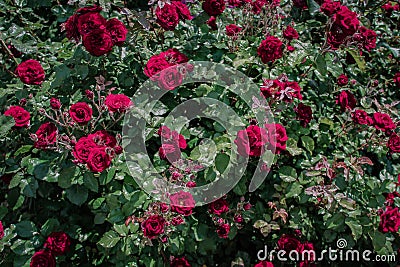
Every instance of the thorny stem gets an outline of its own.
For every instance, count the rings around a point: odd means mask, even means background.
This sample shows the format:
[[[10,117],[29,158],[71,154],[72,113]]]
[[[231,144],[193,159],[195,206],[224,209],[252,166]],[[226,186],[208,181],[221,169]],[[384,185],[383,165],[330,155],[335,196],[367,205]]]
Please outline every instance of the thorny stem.
[[[0,43],[3,48],[7,53],[14,61],[18,66],[19,64],[19,63],[16,58],[15,58],[13,54],[7,46],[4,40],[0,38]],[[1,31],[0,33],[1,35]]]

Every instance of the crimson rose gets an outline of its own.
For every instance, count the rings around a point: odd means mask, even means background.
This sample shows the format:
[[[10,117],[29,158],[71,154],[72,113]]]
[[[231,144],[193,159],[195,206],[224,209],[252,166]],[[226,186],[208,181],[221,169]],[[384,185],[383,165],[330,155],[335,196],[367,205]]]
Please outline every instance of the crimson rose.
[[[397,207],[394,208],[390,206],[387,206],[385,211],[380,215],[380,218],[379,231],[386,233],[388,232],[397,233],[400,226],[400,214]]]
[[[106,24],[106,28],[111,37],[113,45],[122,46],[126,39],[126,36],[128,32],[124,24],[119,20],[115,18],[111,18],[113,19],[108,20]]]
[[[182,258],[173,258],[171,261],[170,267],[191,267],[190,263],[187,261],[185,257],[180,257]]]
[[[171,210],[185,216],[191,215],[194,207],[195,207],[195,202],[192,195],[188,192],[180,191],[176,193],[175,193],[170,196],[170,200]]]
[[[92,148],[89,153],[87,161],[87,168],[93,172],[101,172],[110,166],[111,162],[111,158],[107,153],[104,148],[96,147],[98,148]]]
[[[241,32],[242,28],[234,24],[230,24],[226,26],[226,32],[227,36],[232,37],[237,37],[238,33]]]
[[[255,267],[274,267],[274,266],[272,262],[265,261],[262,261],[258,262],[258,263],[253,266]]]
[[[106,30],[102,29],[97,29],[93,30],[89,33],[83,36],[83,44],[88,52],[92,55],[95,56],[100,56],[108,53],[112,50],[113,44],[113,40],[111,36]]]
[[[209,209],[208,209],[210,213],[220,216],[221,214],[229,211],[229,205],[227,201],[225,199],[221,198],[209,204]]]
[[[339,86],[343,86],[348,84],[348,78],[345,74],[341,74],[337,79],[337,83]]]
[[[280,154],[282,151],[286,150],[286,141],[288,140],[288,136],[287,136],[285,127],[283,125],[279,124],[265,124],[265,126],[264,126],[267,131],[267,139],[269,143],[268,148],[268,149],[272,151],[276,154]]]
[[[392,120],[388,114],[376,112],[376,113],[373,114],[373,124],[375,127],[377,129],[382,131],[391,130],[395,129],[396,127]]]
[[[142,231],[143,229],[144,236],[149,238],[152,239],[156,238],[160,234],[164,233],[164,226],[166,221],[165,220],[162,216],[158,215],[152,215],[144,221],[141,225]]]
[[[216,231],[218,235],[220,238],[224,238],[224,239],[228,238],[228,237],[230,230],[230,225],[227,223],[220,225],[217,230],[218,231]]]
[[[53,98],[50,99],[50,104],[51,108],[55,110],[59,110],[61,107],[61,103],[59,99],[53,97]]]
[[[70,116],[76,123],[81,124],[85,124],[89,122],[91,120],[92,116],[92,110],[87,103],[83,102],[79,102],[77,103],[72,105],[69,110],[69,114]]]
[[[78,17],[77,26],[79,33],[83,36],[84,36],[90,33],[95,30],[105,30],[107,21],[106,20],[102,15],[96,12],[88,12]]]
[[[69,236],[64,232],[52,232],[47,238],[44,244],[44,247],[50,250],[53,255],[57,256],[65,254],[69,249],[71,242]]]
[[[41,85],[43,82],[45,78],[45,73],[43,68],[39,62],[35,60],[31,59],[23,62],[18,65],[15,71],[15,73],[20,79],[23,83],[33,85]]]
[[[174,30],[177,25],[178,25],[179,21],[179,17],[176,6],[171,4],[166,3],[162,9],[158,5],[157,7],[155,13],[156,11],[157,22],[163,29],[168,30]]]
[[[260,56],[263,63],[266,64],[269,62],[273,62],[277,59],[281,58],[283,55],[283,43],[276,37],[272,36],[268,36],[265,40],[262,41],[257,51],[259,56]]]
[[[123,112],[127,110],[132,104],[131,100],[126,95],[122,94],[110,94],[106,97],[105,104],[110,112]]]
[[[299,103],[299,105],[293,110],[295,111],[297,115],[297,119],[300,120],[302,126],[305,127],[307,126],[312,119],[312,111],[311,107],[303,104],[304,103]]]
[[[202,7],[203,9],[208,15],[213,16],[217,16],[221,14],[222,14],[225,9],[225,1],[223,0],[206,0],[202,3]]]
[[[288,253],[290,253],[290,251],[296,251],[301,252],[302,248],[302,246],[299,240],[295,237],[293,235],[283,234],[280,238],[277,243],[279,249],[284,250]]]
[[[36,252],[35,252],[31,259],[30,266],[31,267],[54,267],[56,266],[56,262],[54,257],[51,252],[44,250],[40,250]]]
[[[51,122],[47,122],[47,123],[42,124],[36,132],[36,140],[33,147],[41,149],[45,149],[50,145],[55,143],[57,138],[58,130],[55,124]]]
[[[392,134],[389,139],[387,145],[391,153],[400,153],[400,136],[396,134]],[[400,178],[400,175],[399,176]]]
[[[341,91],[335,103],[340,105],[342,111],[344,111],[347,109],[352,110],[356,105],[356,100],[354,96],[350,91],[344,90],[345,91]]]
[[[393,80],[395,84],[399,89],[400,87],[400,72],[399,72],[395,74],[393,78]]]
[[[159,73],[159,77],[157,78],[159,87],[165,90],[173,90],[177,87],[181,85],[183,80],[183,76],[180,72],[176,67],[173,66],[163,70]]]
[[[373,121],[371,117],[363,110],[355,110],[352,114],[352,121],[353,119],[354,123],[364,125],[372,125]]]
[[[294,39],[298,39],[299,37],[298,33],[293,27],[289,26],[287,26],[285,30],[283,32],[283,37],[288,40],[290,41]]]
[[[98,146],[97,145],[93,140],[92,138],[87,137],[83,137],[78,140],[74,147],[73,154],[73,155],[77,162],[82,163],[86,163],[88,159],[89,155],[90,152],[92,148],[96,148]]]
[[[30,113],[23,108],[19,106],[10,106],[8,110],[4,112],[4,115],[7,116],[12,116],[14,119],[15,123],[15,127],[19,128],[24,127],[28,127],[30,123]]]
[[[320,9],[324,14],[328,16],[332,16],[334,14],[340,9],[341,5],[340,1],[325,0],[325,2],[321,5]]]
[[[236,138],[234,142],[237,146],[238,153],[244,157],[248,156],[252,156],[259,157],[264,151],[264,146],[267,141],[267,137],[265,129],[261,128],[256,125],[251,125],[245,129],[247,130],[240,130],[238,133]]]

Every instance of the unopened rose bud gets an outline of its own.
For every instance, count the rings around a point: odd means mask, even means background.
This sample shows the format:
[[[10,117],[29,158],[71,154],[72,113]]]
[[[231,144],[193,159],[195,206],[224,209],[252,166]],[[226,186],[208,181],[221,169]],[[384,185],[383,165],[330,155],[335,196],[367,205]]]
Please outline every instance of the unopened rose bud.
[[[53,98],[50,99],[50,105],[53,110],[59,110],[61,106],[61,103],[59,99],[53,97]]]
[[[32,93],[28,95],[28,98],[31,99],[33,98],[33,94]]]
[[[123,148],[121,146],[118,146],[114,147],[114,152],[118,155],[122,153],[123,152]]]
[[[357,81],[353,79],[349,82],[353,85],[356,85],[357,83]]]
[[[92,100],[94,98],[94,94],[93,91],[89,90],[85,90],[85,94],[88,99]]]
[[[377,87],[379,85],[379,81],[377,80],[373,80],[371,85],[374,87]]]
[[[243,205],[244,210],[250,210],[252,207],[253,206],[249,203],[247,203]]]
[[[37,111],[41,114],[45,114],[46,112],[44,108],[41,108]]]
[[[237,214],[234,216],[234,221],[237,223],[243,223],[244,220],[242,216],[243,215]]]
[[[35,134],[31,134],[33,133],[29,134],[30,139],[34,142],[38,141],[37,135]]]
[[[196,185],[196,182],[192,181],[190,181],[186,183],[186,187],[187,187],[191,188],[196,187],[197,183]]]
[[[26,98],[24,98],[20,99],[20,103],[19,101],[20,106],[25,106],[27,102]]]
[[[168,236],[165,236],[165,235],[160,238],[160,239],[162,243],[167,243],[168,241]]]

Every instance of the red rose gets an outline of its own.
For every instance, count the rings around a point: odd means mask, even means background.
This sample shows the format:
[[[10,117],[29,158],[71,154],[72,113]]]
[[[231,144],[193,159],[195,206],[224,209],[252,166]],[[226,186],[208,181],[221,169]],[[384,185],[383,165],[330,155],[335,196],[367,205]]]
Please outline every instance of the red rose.
[[[265,129],[261,128],[256,125],[252,125],[243,130],[239,131],[236,138],[234,142],[237,146],[238,153],[244,157],[249,156],[253,156],[257,157],[261,156],[264,152],[264,146],[267,141],[267,137]]]
[[[191,266],[188,261],[187,261],[185,257],[180,257],[182,258],[173,258],[171,261],[170,266],[173,267],[191,267]]]
[[[362,25],[359,29],[359,33],[358,33],[354,36],[354,40],[356,40],[359,44],[361,46],[368,51],[376,47],[376,40],[377,36],[376,32],[363,26]]]
[[[163,143],[159,149],[159,155],[161,159],[168,159],[171,163],[175,162],[180,159],[181,154],[177,144],[175,142],[171,142],[167,141],[168,142]]]
[[[173,66],[168,68],[161,71],[158,78],[157,77],[158,85],[159,87],[165,90],[173,90],[177,87],[181,85],[183,80],[183,76],[177,68]]]
[[[170,162],[174,162],[178,160],[180,158],[181,154],[179,149],[184,149],[188,146],[185,139],[182,135],[175,131],[171,131],[168,127],[164,126],[163,126],[158,130],[158,134],[162,137],[162,145],[159,150],[159,154],[161,159],[165,159],[167,158]]]
[[[283,234],[280,238],[277,243],[279,249],[281,250],[285,250],[287,252],[285,253],[290,253],[292,251],[296,251],[301,252],[302,248],[302,246],[299,240],[295,237],[291,235],[285,234]]]
[[[389,139],[387,145],[391,153],[400,153],[400,136],[396,134],[392,134]],[[400,175],[399,176],[400,178]]]
[[[211,16],[207,22],[206,22],[213,31],[214,29],[214,31],[218,29],[216,22],[216,17],[212,16]]]
[[[170,196],[170,200],[171,210],[185,216],[191,215],[194,207],[195,207],[195,202],[192,195],[188,192],[180,191],[176,193],[175,193]]]
[[[230,225],[226,223],[227,224],[223,224],[218,227],[217,231],[216,231],[218,235],[220,238],[224,238],[224,239],[228,238],[228,237],[230,230]]]
[[[80,40],[80,34],[78,28],[78,15],[75,14],[70,17],[67,20],[62,26],[63,30],[67,31],[66,32],[66,35],[68,39],[77,42]]]
[[[188,181],[186,184],[186,187],[191,188],[192,188],[197,186],[196,182],[192,181]]]
[[[176,6],[171,4],[165,3],[163,9],[158,6],[157,7],[155,13],[156,11],[157,22],[163,29],[168,30],[174,30],[178,24],[179,22],[179,15]]]
[[[80,163],[86,163],[88,160],[89,154],[91,150],[92,149],[97,147],[97,145],[93,140],[92,138],[84,137],[83,137],[78,140],[79,141],[74,145],[73,155],[76,161]]]
[[[126,36],[128,32],[124,24],[119,20],[115,18],[108,20],[106,24],[106,28],[112,39],[113,45],[122,46],[126,39]]]
[[[304,255],[305,256],[304,261],[299,264],[304,267],[310,266],[310,262],[312,262],[316,260],[314,255],[311,253],[305,253],[306,250],[307,251],[315,251],[315,249],[313,243],[306,241],[305,243],[301,244],[301,248],[299,252],[302,253],[304,252],[303,256]],[[306,256],[307,254],[307,258]]]
[[[171,132],[170,128],[169,128],[166,126],[161,126],[158,131],[157,133],[164,139],[170,139],[171,137]]]
[[[373,125],[374,125],[376,129],[383,131],[388,130],[392,130],[396,128],[396,126],[388,114],[378,112],[373,114]]]
[[[50,99],[50,104],[51,108],[55,110],[59,110],[61,107],[61,103],[59,99],[53,97],[53,98]]]
[[[260,89],[261,92],[264,96],[266,98],[277,96],[279,96],[281,91],[284,89],[284,83],[283,83],[277,79],[273,80],[268,79],[264,79],[263,84]]]
[[[168,68],[170,65],[163,56],[159,55],[154,55],[156,56],[152,56],[147,63],[145,68],[144,71],[145,75],[149,77],[150,78],[157,74],[164,69]]]
[[[255,267],[274,267],[274,266],[272,262],[265,261],[262,261],[258,262],[258,263],[253,266]]]
[[[171,48],[164,52],[160,53],[160,56],[164,57],[165,59],[170,65],[171,66],[183,63],[185,63],[189,60],[187,56],[182,53],[177,49],[173,48]]]
[[[4,228],[1,220],[0,222],[0,241],[4,236]]]
[[[70,116],[76,123],[81,124],[86,124],[91,120],[92,116],[92,110],[87,103],[83,102],[79,102],[77,103],[72,105],[69,110],[69,114]]]
[[[343,31],[339,25],[333,24],[329,33],[328,31],[327,41],[329,45],[330,45],[332,49],[337,49],[339,48],[341,44],[343,44],[346,39],[348,35]]]
[[[312,111],[311,107],[303,104],[304,103],[299,103],[299,105],[293,110],[295,111],[297,115],[297,119],[300,120],[302,126],[305,127],[307,126],[312,119]]]
[[[285,127],[283,125],[279,124],[265,124],[265,128],[267,132],[267,139],[269,143],[268,148],[270,150],[274,151],[275,154],[279,154],[283,151],[286,150],[286,141],[288,140],[288,136],[287,136]]]
[[[103,147],[108,147],[113,148],[116,146],[117,142],[116,138],[108,133],[106,130],[99,130],[92,134],[89,134],[88,137],[89,138],[98,146]]]
[[[371,117],[363,110],[355,110],[352,114],[352,119],[354,123],[364,125],[372,125],[373,121]]]
[[[23,83],[31,85],[41,85],[43,82],[45,78],[45,73],[43,68],[39,62],[35,60],[30,59],[23,62],[18,65],[15,71],[15,73],[20,79]]]
[[[192,16],[189,9],[188,9],[187,5],[182,3],[183,2],[177,1],[173,1],[171,4],[175,6],[180,19],[183,20],[191,20],[192,18]]]
[[[210,213],[220,216],[221,214],[229,211],[229,206],[228,202],[224,199],[221,198],[209,204],[209,209],[208,209]]]
[[[44,244],[44,248],[45,248],[49,249],[52,254],[56,256],[62,255],[66,253],[69,249],[71,242],[69,237],[66,233],[62,232],[52,232],[47,238]]]
[[[106,20],[102,15],[96,12],[89,12],[79,16],[78,19],[77,27],[79,32],[82,36],[84,36],[90,33],[95,30],[105,30],[107,21]]]
[[[395,84],[399,89],[400,87],[400,72],[399,72],[395,74],[393,78],[393,80]]]
[[[233,37],[237,38],[237,34],[238,35],[240,31],[241,33],[242,28],[237,26],[238,25],[232,24],[230,24],[226,26],[226,32],[227,36],[232,37]]]
[[[301,88],[297,82],[292,81],[288,81],[283,83],[283,91],[282,91],[279,93],[280,97],[280,99],[282,99],[286,102],[292,102],[294,97],[295,98],[302,100],[301,89]]]
[[[56,262],[54,257],[51,253],[51,252],[44,250],[40,250],[36,252],[35,252],[31,259],[30,266],[31,267],[54,267],[56,266]]]
[[[357,102],[354,96],[350,91],[344,90],[345,91],[341,91],[341,92],[338,96],[337,101],[336,99],[336,104],[340,105],[342,111],[344,111],[347,109],[351,110],[355,108]]]
[[[294,39],[298,39],[299,37],[298,33],[293,27],[289,26],[287,26],[285,30],[283,32],[283,37],[288,40],[290,41]]]
[[[340,26],[341,30],[347,35],[350,36],[354,34],[357,30],[359,26],[360,22],[357,18],[357,13],[350,11],[347,6],[341,6],[339,10],[335,13],[334,18],[334,22],[335,24]]]
[[[101,172],[103,171],[110,166],[111,162],[111,160],[110,156],[106,153],[105,148],[101,148],[97,147],[91,149],[89,155],[88,154],[87,165],[88,169],[93,172]]]
[[[340,86],[344,86],[348,84],[348,78],[345,74],[341,74],[337,79],[337,84]]]
[[[332,16],[334,14],[340,9],[341,5],[340,1],[325,0],[325,2],[321,5],[320,9],[324,14],[328,16]]]
[[[166,221],[165,220],[162,216],[158,215],[152,215],[144,221],[141,225],[142,231],[143,229],[144,236],[149,238],[152,239],[156,238],[160,234],[164,233],[164,226]]]
[[[307,1],[305,0],[293,0],[293,5],[298,8],[302,9],[306,9],[308,8],[307,3]]]
[[[36,132],[36,136],[37,140],[35,141],[34,146],[36,148],[45,149],[50,145],[55,143],[57,138],[58,130],[55,124],[51,122],[47,122],[47,123],[42,124]]]
[[[202,3],[202,7],[203,9],[208,15],[213,16],[217,16],[221,14],[222,14],[225,9],[225,1],[223,0],[206,0]]]
[[[184,223],[184,219],[180,216],[176,217],[173,217],[171,221],[171,224],[175,226],[179,225],[183,223]]]
[[[380,215],[380,218],[379,231],[386,233],[388,232],[397,233],[400,226],[400,214],[397,207],[394,208],[390,206],[387,206],[385,211]]]
[[[4,113],[5,116],[12,116],[14,119],[15,123],[15,127],[21,128],[22,127],[28,127],[30,123],[30,113],[23,108],[19,106],[10,106],[10,108],[6,111]]]
[[[122,94],[110,94],[106,97],[105,104],[110,112],[123,112],[127,110],[132,104],[131,100],[126,95]]]
[[[83,44],[86,49],[91,55],[96,56],[100,56],[108,53],[112,50],[113,44],[113,42],[112,38],[108,32],[103,29],[95,29],[88,34],[83,36]]]
[[[228,7],[240,7],[244,5],[245,1],[246,0],[228,0]]]
[[[281,58],[283,55],[283,43],[276,37],[272,36],[268,36],[265,40],[262,41],[257,51],[259,56],[260,56],[263,63],[266,64],[269,62],[273,62],[277,59]]]

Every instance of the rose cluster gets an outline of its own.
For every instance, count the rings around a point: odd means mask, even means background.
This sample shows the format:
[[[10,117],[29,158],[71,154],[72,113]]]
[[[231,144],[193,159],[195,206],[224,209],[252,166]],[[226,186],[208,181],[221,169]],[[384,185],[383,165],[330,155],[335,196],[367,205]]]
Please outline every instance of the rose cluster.
[[[169,2],[163,3],[162,6],[158,5],[155,12],[157,19],[157,23],[165,30],[174,30],[178,24],[180,20],[191,20],[192,16],[186,4],[183,3],[179,0],[172,0]]]
[[[95,172],[101,172],[110,166],[113,157],[118,154],[122,153],[122,147],[117,144],[116,138],[104,130],[100,130],[96,132],[87,136],[82,137],[78,140],[74,146],[73,153],[75,163],[85,164],[90,171]]]
[[[184,149],[188,146],[187,145],[185,138],[180,134],[176,131],[172,131],[166,126],[161,126],[158,131],[158,135],[161,136],[162,142],[161,146],[159,149],[159,155],[161,159],[168,159],[171,163],[176,162],[179,158],[180,160],[181,154],[180,149]]]
[[[122,46],[126,39],[126,36],[128,32],[124,24],[118,19],[114,18],[107,20],[100,14],[102,8],[99,6],[93,5],[95,6],[80,8],[63,24],[63,28],[66,32],[67,38],[78,42],[82,39],[83,44],[89,53],[95,56],[100,56],[109,53],[112,49],[114,45]]]
[[[181,85],[184,78],[187,70],[190,71],[190,65],[188,64],[178,66],[176,65],[182,64],[188,62],[188,57],[174,48],[173,48],[166,51],[156,55],[152,56],[148,61],[145,67],[144,72],[146,76],[157,82],[159,87],[165,90],[174,90],[177,86]]]
[[[63,255],[69,251],[71,243],[70,237],[66,233],[62,232],[52,232],[47,238],[43,246],[44,248],[34,253],[31,259],[30,267],[40,267],[44,266],[51,267],[56,267],[56,262],[55,257]]]
[[[294,98],[301,100],[303,99],[301,93],[301,88],[297,82],[293,81],[289,81],[284,77],[281,79],[264,79],[263,84],[260,89],[262,95],[266,98],[272,98],[285,101],[286,102],[292,102]]]
[[[278,249],[286,251],[286,252],[288,256],[291,251],[297,251],[301,256],[303,252],[305,250],[314,250],[314,246],[311,242],[305,241],[306,242],[301,242],[296,236],[289,234],[283,234],[280,238],[277,243]],[[316,255],[310,254],[309,255],[309,256],[299,263],[299,266],[309,266],[310,262],[316,261],[315,256]]]

